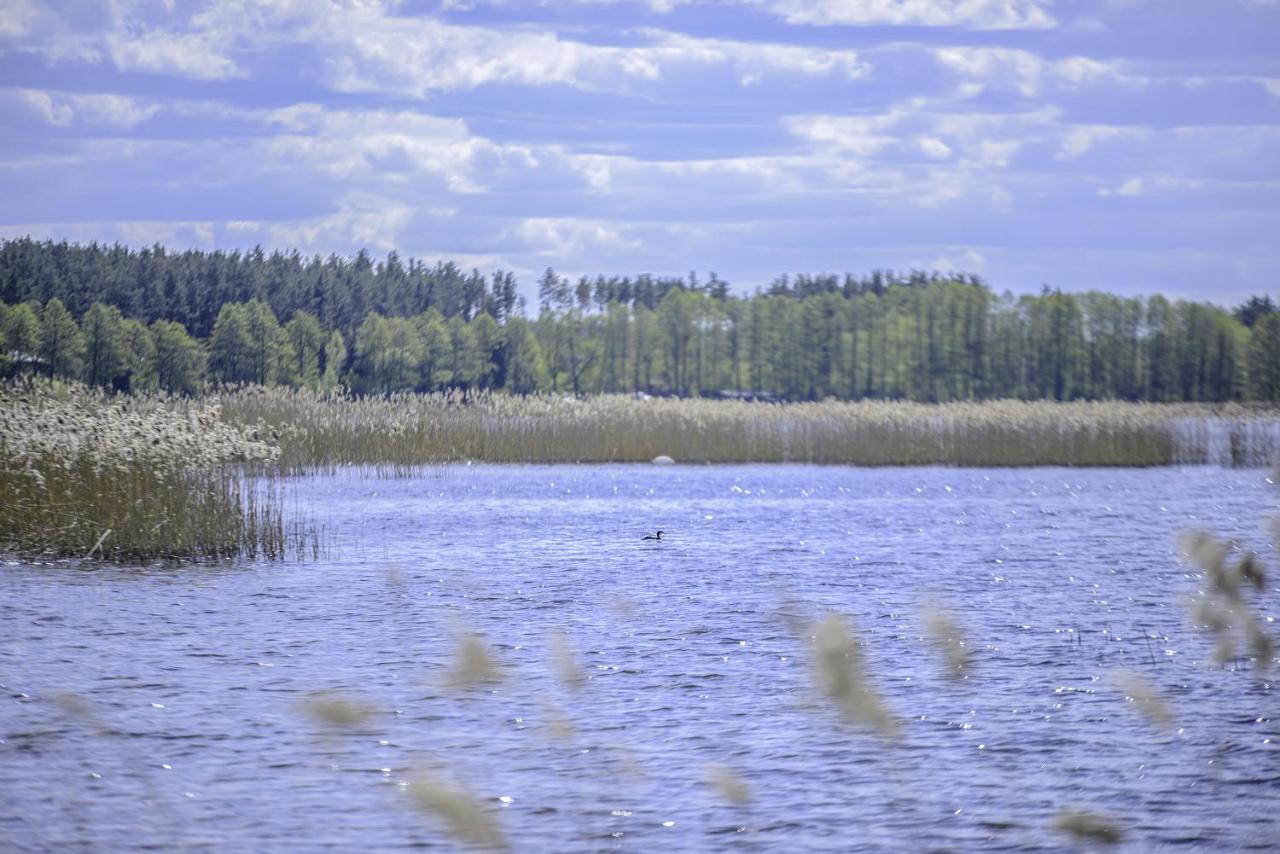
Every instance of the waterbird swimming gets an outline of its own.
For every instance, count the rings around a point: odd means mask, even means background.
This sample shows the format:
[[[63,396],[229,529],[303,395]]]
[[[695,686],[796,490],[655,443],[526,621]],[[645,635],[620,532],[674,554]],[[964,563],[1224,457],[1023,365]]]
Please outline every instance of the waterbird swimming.
[[[662,536],[664,532],[662,530],[658,530],[655,535],[647,535],[641,538],[644,540],[650,540],[661,541]]]

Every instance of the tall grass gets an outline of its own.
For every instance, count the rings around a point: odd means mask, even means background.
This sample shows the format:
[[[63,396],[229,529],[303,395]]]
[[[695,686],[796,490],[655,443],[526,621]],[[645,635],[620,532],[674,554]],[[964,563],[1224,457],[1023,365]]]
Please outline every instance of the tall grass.
[[[216,403],[162,398],[112,397],[80,386],[60,387],[6,385],[0,393],[0,547],[27,553],[92,556],[118,559],[256,557],[282,557],[288,547],[278,478],[272,479],[276,449],[220,419]]]
[[[861,465],[1029,466],[1033,465],[1138,466],[1211,463],[1260,466],[1280,456],[1280,412],[1233,406],[999,401],[982,403],[834,402],[784,404],[607,396],[584,399],[543,396],[433,394],[356,398],[295,390],[248,388],[221,396],[223,417],[239,425],[279,431],[284,469],[306,471],[349,464],[400,467],[465,460],[544,463],[644,462],[663,454],[688,463],[790,462]]]

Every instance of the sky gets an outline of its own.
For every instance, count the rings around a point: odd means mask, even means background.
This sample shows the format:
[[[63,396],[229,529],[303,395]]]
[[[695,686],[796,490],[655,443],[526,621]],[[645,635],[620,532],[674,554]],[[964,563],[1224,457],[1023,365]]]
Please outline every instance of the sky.
[[[212,3],[0,0],[0,235],[215,249],[262,247],[323,254],[386,253],[515,273],[527,293],[547,266],[564,275],[716,273],[742,292],[765,286],[782,273],[921,268],[978,273],[999,291],[1036,292],[1043,287],[1173,296],[1229,304],[1280,287],[1280,0],[403,0],[228,0]]]

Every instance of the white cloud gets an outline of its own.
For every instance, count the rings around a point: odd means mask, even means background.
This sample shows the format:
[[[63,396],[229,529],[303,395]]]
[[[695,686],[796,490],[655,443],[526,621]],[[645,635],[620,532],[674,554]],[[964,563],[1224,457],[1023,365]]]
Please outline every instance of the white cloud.
[[[60,92],[29,89],[0,90],[4,97],[15,99],[35,113],[47,124],[58,127],[77,125],[96,125],[119,129],[131,128],[153,117],[160,109],[159,104],[141,99],[111,94],[72,94]]]
[[[927,260],[912,260],[909,266],[914,269],[936,270],[946,272],[962,272],[980,274],[986,269],[987,259],[982,253],[972,248],[964,248],[958,252],[950,251]]]
[[[1210,183],[1205,180],[1165,174],[1131,177],[1115,188],[1100,188],[1097,192],[1098,196],[1130,197],[1143,196],[1158,192],[1193,191],[1202,190]]]
[[[904,26],[949,27],[979,30],[1042,29],[1054,27],[1057,23],[1048,10],[1053,0],[647,0],[646,6],[655,14],[667,14],[677,7],[691,5],[755,6],[785,19],[788,23],[820,26],[839,25],[870,26],[881,25]],[[560,0],[441,0],[440,9],[468,11],[479,6],[515,6],[525,2],[541,6],[566,5]],[[568,0],[583,5],[618,5],[634,3],[638,0]]]
[[[1048,10],[1046,0],[749,0],[794,24],[867,26],[881,25],[957,27],[977,30],[1042,29],[1054,27],[1057,23]]]
[[[244,76],[233,60],[227,56],[225,46],[212,43],[206,36],[198,32],[180,33],[152,30],[137,34],[118,31],[106,35],[106,49],[115,66],[121,70],[176,75],[200,79],[216,80]]]
[[[25,37],[39,27],[38,21],[45,13],[38,3],[27,0],[5,0],[3,7],[0,11],[0,37],[5,39]]]
[[[160,243],[170,247],[189,247],[212,248],[218,224],[212,221],[196,220],[167,220],[114,220],[102,221],[92,220],[61,222],[38,222],[0,225],[0,238],[9,239],[31,236],[40,239],[46,238],[85,243],[96,242],[122,242],[137,246],[142,246]]]
[[[916,159],[921,153],[941,167],[962,170],[996,170],[1006,168],[1024,146],[1054,133],[1060,115],[1056,109],[1048,108],[1019,113],[949,113],[945,104],[916,99],[893,106],[884,113],[866,116],[801,115],[785,117],[783,126],[795,136],[810,143],[815,151],[837,152],[862,161],[874,160],[891,162]]]
[[[428,175],[442,179],[446,188],[454,193],[476,193],[485,189],[485,177],[510,169],[523,172],[539,165],[531,148],[515,145],[501,145],[472,134],[463,121],[406,111],[328,111],[316,105],[300,105],[247,115],[277,133],[262,138],[259,144],[266,162],[287,168],[309,167],[341,181],[404,184]]]
[[[919,148],[924,155],[935,160],[944,160],[950,157],[952,153],[951,148],[938,138],[929,136],[921,136],[918,141]]]
[[[860,157],[871,157],[894,143],[894,137],[885,130],[898,121],[898,114],[888,113],[883,115],[861,116],[799,115],[783,117],[783,126],[792,134],[817,145],[826,146]]]
[[[251,0],[223,0],[193,14],[183,3],[160,10],[123,0],[108,4],[103,25],[82,32],[73,13],[44,10],[24,2],[0,32],[1,37],[54,59],[107,60],[118,69],[213,80],[252,76],[259,58],[284,50],[302,51],[325,85],[344,92],[380,92],[419,96],[441,91],[466,90],[489,84],[564,85],[595,91],[616,91],[665,79],[668,75],[722,69],[738,80],[753,81],[775,74],[855,78],[865,74],[866,66],[854,51],[694,37],[657,30],[638,31],[639,43],[617,46],[577,41],[547,29],[503,28],[453,24],[433,17],[399,14],[399,4],[351,0],[284,0],[268,3]]]
[[[296,247],[307,253],[325,253],[335,246],[362,247],[384,252],[403,247],[406,241],[405,229],[413,217],[414,210],[402,201],[357,191],[342,199],[338,210],[330,214],[302,220],[261,223],[258,232],[263,235],[266,245]]]
[[[1114,193],[1119,196],[1136,196],[1142,194],[1143,190],[1143,180],[1139,177],[1134,177],[1122,184]]]
[[[1070,128],[1063,138],[1054,159],[1066,161],[1078,158],[1095,148],[1100,143],[1120,139],[1139,139],[1147,135],[1145,129],[1107,125],[1077,125]]]
[[[638,251],[642,248],[642,242],[624,236],[615,224],[589,219],[554,217],[536,217],[525,219],[517,225],[511,236],[517,239],[535,254],[552,259],[569,259],[598,254]]]
[[[936,49],[935,56],[940,63],[977,88],[969,89],[969,94],[976,94],[985,89],[1014,91],[1026,97],[1036,97],[1049,87],[1072,89],[1109,81],[1140,85],[1143,80],[1125,75],[1118,65],[1085,57],[1072,57],[1055,61],[1047,60],[1029,51],[1009,48],[977,47],[946,47]]]
[[[533,86],[560,84],[587,90],[614,91],[659,80],[678,72],[700,73],[721,67],[748,81],[775,73],[811,76],[836,75],[851,79],[863,74],[866,67],[855,52],[697,38],[657,31],[643,31],[647,44],[624,47],[592,45],[564,39],[551,32],[507,31],[445,24],[436,20],[347,13],[351,20],[335,21],[312,30],[328,58],[325,72],[330,85],[341,91],[390,91],[420,96],[434,91],[471,89],[498,82]]]
[[[1145,187],[1143,178],[1139,177],[1133,177],[1120,184],[1117,188],[1105,187],[1097,189],[1097,195],[1103,197],[1135,197],[1143,194]]]

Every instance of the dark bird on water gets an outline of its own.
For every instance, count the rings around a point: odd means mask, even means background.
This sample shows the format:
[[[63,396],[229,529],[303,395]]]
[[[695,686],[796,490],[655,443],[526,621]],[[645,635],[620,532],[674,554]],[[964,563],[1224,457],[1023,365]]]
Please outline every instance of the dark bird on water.
[[[643,540],[650,540],[661,541],[664,532],[662,530],[658,530],[655,535],[647,535],[641,538]]]

